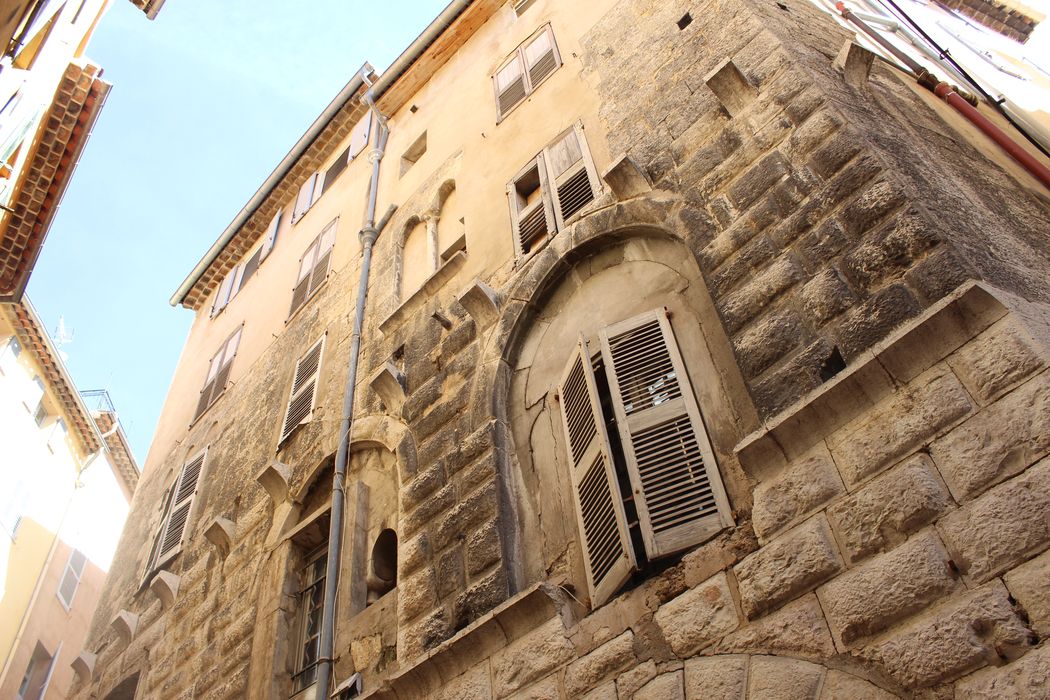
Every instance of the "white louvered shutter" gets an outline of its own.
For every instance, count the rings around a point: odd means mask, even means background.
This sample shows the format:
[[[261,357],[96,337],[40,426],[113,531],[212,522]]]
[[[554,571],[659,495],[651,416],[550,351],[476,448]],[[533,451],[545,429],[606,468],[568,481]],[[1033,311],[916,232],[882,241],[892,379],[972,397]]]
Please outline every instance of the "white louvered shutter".
[[[239,265],[230,271],[221,283],[211,312],[212,318],[226,306],[229,300],[232,288],[239,270]]]
[[[154,562],[150,569],[154,570],[165,563],[180,550],[188,523],[193,501],[198,489],[199,480],[208,450],[203,450],[184,464],[174,489],[169,510],[163,524]]]
[[[523,52],[529,79],[530,91],[534,90],[543,80],[557,69],[560,64],[560,60],[551,30],[548,25],[543,32],[524,47]]]
[[[307,179],[300,188],[297,197],[293,211],[292,222],[294,223],[301,219],[304,214],[308,211],[314,200],[314,191],[316,183],[318,177],[318,173],[312,173]]]
[[[335,243],[337,221],[332,221],[321,233],[318,240],[318,246],[316,259],[311,276],[310,289],[310,295],[314,292],[326,278],[330,267],[332,250]]]
[[[565,222],[595,199],[598,188],[581,129],[578,124],[545,150],[552,195],[554,200],[554,209],[559,229],[564,228]]]
[[[556,231],[555,219],[544,156],[540,153],[508,186],[508,195],[513,223],[515,251],[518,256],[526,254],[539,242]],[[534,188],[536,193],[532,199],[526,199],[522,191]]]
[[[313,268],[316,257],[318,241],[316,239],[304,253],[300,261],[300,266],[293,292],[289,315],[295,312],[305,301],[309,294]]]
[[[272,250],[276,242],[278,230],[283,213],[283,209],[279,209],[271,221],[264,236],[263,243],[261,250],[261,260],[265,260]]]
[[[592,606],[601,605],[619,589],[635,569],[636,565],[623,505],[586,342],[581,338],[560,380],[559,391],[571,476],[571,482]]]
[[[520,53],[516,52],[508,63],[499,69],[493,78],[497,97],[498,114],[501,119],[507,112],[524,99],[527,93],[527,86]]]
[[[297,362],[294,374],[290,398],[284,418],[280,439],[282,443],[301,424],[308,421],[312,413],[315,403],[319,372],[324,343],[324,336],[306,352]]]
[[[206,410],[224,390],[228,382],[230,372],[232,368],[232,363],[238,348],[242,327],[231,335],[211,360],[204,388],[202,389],[195,415],[194,420]]]
[[[351,160],[364,150],[368,143],[371,130],[372,112],[368,110],[362,120],[357,123],[351,133],[349,148],[349,158]]]
[[[72,606],[73,600],[81,579],[86,562],[86,558],[84,554],[78,550],[74,549],[71,553],[58,588],[57,594],[63,604],[67,609]]]
[[[262,260],[263,250],[263,246],[259,246],[252,254],[243,265],[242,272],[235,291],[238,292],[256,272]]]
[[[632,484],[643,539],[649,559],[670,554],[707,539],[732,523],[731,513],[697,404],[665,310],[661,308],[610,326],[601,332],[602,350],[623,448]]]

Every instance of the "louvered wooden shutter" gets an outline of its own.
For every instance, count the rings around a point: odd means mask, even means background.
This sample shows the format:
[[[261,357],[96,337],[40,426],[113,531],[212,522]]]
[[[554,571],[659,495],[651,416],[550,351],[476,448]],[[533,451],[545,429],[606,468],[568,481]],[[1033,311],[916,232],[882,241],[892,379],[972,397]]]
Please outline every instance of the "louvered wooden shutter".
[[[559,391],[573,494],[581,537],[581,542],[592,605],[601,605],[621,587],[636,567],[622,501],[586,342],[581,338],[560,380]]]
[[[248,259],[244,265],[241,277],[238,283],[237,290],[238,292],[255,273],[257,271],[262,259],[262,254],[263,248],[261,245]]]
[[[74,549],[71,553],[58,588],[57,593],[61,601],[67,609],[71,607],[75,594],[80,582],[86,562],[86,558],[84,554],[78,550]]]
[[[530,92],[536,88],[543,80],[557,69],[560,64],[560,58],[558,54],[551,29],[548,25],[542,33],[525,46],[523,52],[530,83]]]
[[[528,253],[539,242],[556,231],[555,219],[544,156],[540,153],[508,186],[508,195],[513,223],[515,251],[518,256]],[[521,194],[522,182],[535,178],[538,195],[532,202],[527,202]]]
[[[184,464],[174,489],[170,507],[162,528],[159,546],[151,569],[155,569],[165,563],[181,549],[194,498],[196,494],[200,475],[204,466],[207,450],[203,450]]]
[[[327,276],[330,267],[332,251],[335,242],[337,221],[333,221],[321,233],[318,240],[318,247],[317,258],[311,275],[310,290],[311,295],[317,289]]]
[[[314,190],[318,177],[318,173],[312,173],[307,179],[300,188],[293,211],[292,223],[296,223],[307,212],[314,200]]]
[[[595,199],[597,188],[596,179],[580,126],[576,125],[556,142],[546,149],[547,162],[555,213],[559,229],[564,227],[566,221],[588,204]]]
[[[228,274],[221,283],[212,308],[211,315],[213,317],[226,306],[229,300],[232,287],[240,267],[234,267]]]
[[[308,420],[313,410],[316,397],[317,383],[324,342],[324,336],[306,352],[297,362],[294,374],[290,398],[283,423],[280,442],[284,441],[300,425]]]
[[[283,209],[279,209],[271,221],[267,229],[262,247],[261,260],[265,260],[272,250],[275,244],[280,223],[283,212]]]
[[[666,309],[659,309],[610,326],[601,332],[602,350],[623,448],[632,483],[643,539],[649,559],[670,554],[706,539],[732,523],[729,507],[695,398],[672,332]]]
[[[527,93],[527,86],[520,53],[516,52],[509,62],[498,71],[493,78],[497,97],[498,113],[500,119],[516,105],[524,99]]]
[[[368,111],[360,122],[353,128],[349,148],[349,159],[356,157],[368,144],[371,128],[372,112]]]
[[[198,418],[224,390],[227,384],[232,367],[232,363],[237,351],[242,328],[240,328],[231,335],[212,359],[210,365],[204,388],[202,389],[194,419]]]
[[[312,276],[313,267],[316,257],[318,241],[316,239],[305,252],[300,261],[300,266],[296,283],[293,289],[291,304],[289,315],[295,312],[305,301],[309,293]]]

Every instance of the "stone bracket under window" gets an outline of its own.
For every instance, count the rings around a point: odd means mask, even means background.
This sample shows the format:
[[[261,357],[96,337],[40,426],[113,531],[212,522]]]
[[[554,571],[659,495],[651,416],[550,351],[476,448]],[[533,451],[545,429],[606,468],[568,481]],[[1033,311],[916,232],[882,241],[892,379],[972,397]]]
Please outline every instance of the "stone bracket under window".
[[[234,522],[226,518],[220,517],[216,517],[208,526],[204,533],[205,538],[218,550],[223,557],[229,554],[235,539],[236,527]]]
[[[85,683],[91,680],[97,659],[97,655],[88,651],[84,650],[72,661],[70,665],[81,682]]]
[[[121,609],[110,623],[110,627],[114,632],[124,647],[128,646],[134,637],[140,615]]]
[[[173,604],[179,589],[181,578],[173,573],[165,570],[161,570],[155,575],[150,583],[150,589],[160,600],[164,609],[168,608]]]
[[[459,302],[474,320],[476,326],[479,330],[487,327],[497,320],[500,306],[498,294],[480,279],[475,278],[470,285],[461,291],[457,296]]]
[[[395,414],[399,414],[406,398],[407,379],[403,371],[395,365],[388,361],[373,374],[369,382],[370,386],[378,395],[388,410]]]
[[[275,459],[268,464],[256,474],[255,479],[265,490],[275,506],[280,505],[288,500],[289,488],[292,472],[291,467]]]
[[[602,179],[610,188],[618,200],[626,200],[636,197],[652,190],[652,182],[643,169],[628,156],[624,154],[614,160],[612,164],[602,173]]]

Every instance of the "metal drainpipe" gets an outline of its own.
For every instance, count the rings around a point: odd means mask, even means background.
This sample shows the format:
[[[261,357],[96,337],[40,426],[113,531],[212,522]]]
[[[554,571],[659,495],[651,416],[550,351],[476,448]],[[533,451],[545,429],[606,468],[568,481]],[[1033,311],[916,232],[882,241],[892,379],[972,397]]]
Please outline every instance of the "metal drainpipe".
[[[339,580],[345,501],[344,489],[348,460],[363,323],[369,280],[373,246],[380,232],[375,225],[375,217],[380,167],[389,133],[386,119],[375,106],[371,86],[362,99],[374,114],[378,125],[376,146],[369,154],[372,171],[363,226],[359,233],[363,255],[351,342],[349,364],[340,425],[340,440],[335,461],[324,599],[318,659],[317,700],[327,700],[329,696],[334,644],[335,603]]]
[[[842,0],[838,0],[834,5],[846,20],[851,22],[895,56],[911,70],[918,83],[946,102],[963,117],[979,129],[1045,187],[1050,191],[1050,170],[994,124],[977,111],[973,105],[958,94],[957,89],[938,79],[919,63],[893,45],[878,32],[848,9]]]

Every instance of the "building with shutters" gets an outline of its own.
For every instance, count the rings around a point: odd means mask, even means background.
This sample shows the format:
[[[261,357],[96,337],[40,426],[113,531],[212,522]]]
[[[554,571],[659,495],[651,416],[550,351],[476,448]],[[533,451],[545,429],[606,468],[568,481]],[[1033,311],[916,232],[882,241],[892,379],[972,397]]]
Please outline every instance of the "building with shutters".
[[[27,298],[18,303],[0,306],[0,697],[24,700],[58,700],[67,696],[75,674],[71,665],[78,660],[109,564],[112,559],[138,477],[138,469],[106,392],[79,393],[64,365],[62,354],[54,345]]]
[[[107,0],[5,0],[0,3],[0,304],[20,301],[53,220],[112,85],[101,79],[103,69],[84,55],[90,39],[108,4]],[[132,0],[133,4],[154,19],[164,0]]]
[[[75,692],[78,698],[367,698],[1037,697],[1050,664],[1049,523],[1050,198],[1045,187],[913,80],[865,50],[828,12],[801,0],[595,0],[590,2],[457,0],[380,76],[366,65],[330,104],[208,250],[171,299],[195,316],[90,635]]]

